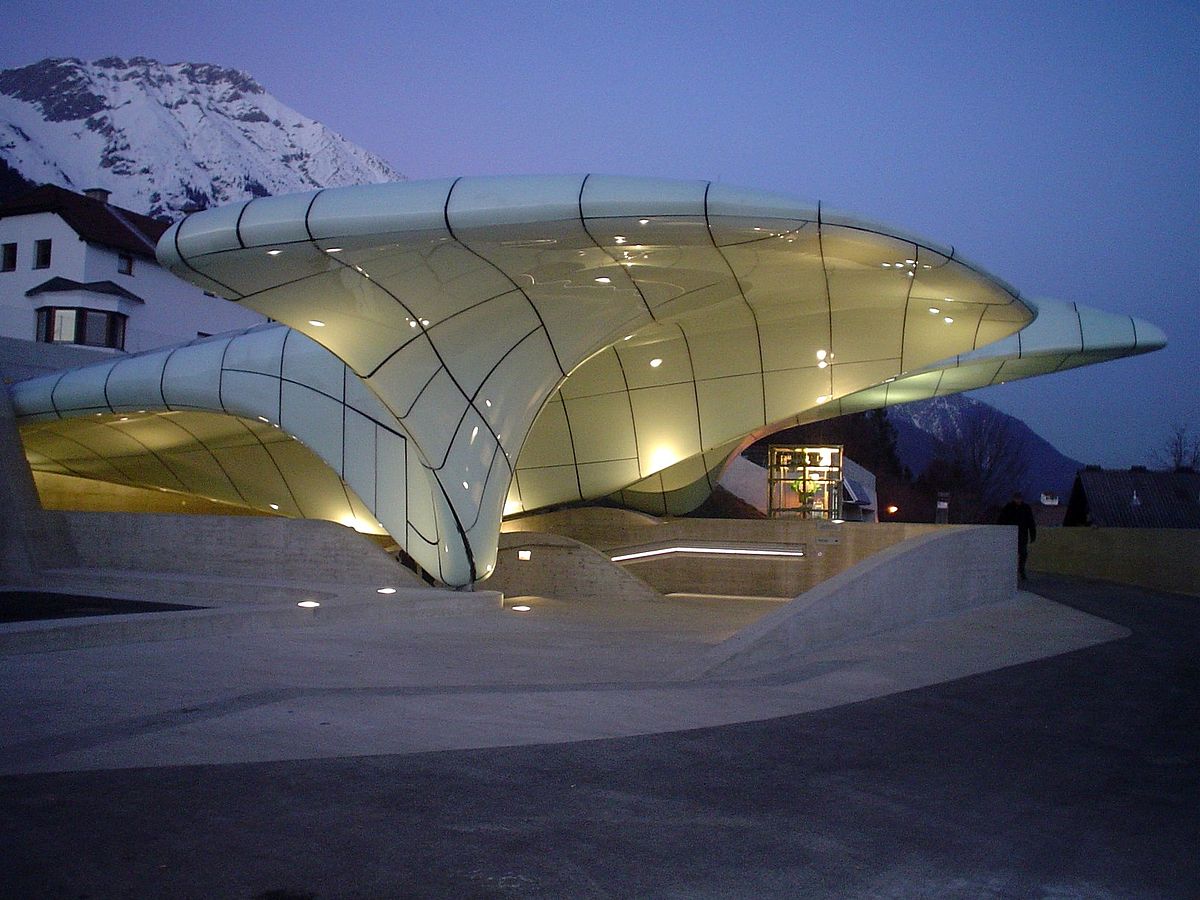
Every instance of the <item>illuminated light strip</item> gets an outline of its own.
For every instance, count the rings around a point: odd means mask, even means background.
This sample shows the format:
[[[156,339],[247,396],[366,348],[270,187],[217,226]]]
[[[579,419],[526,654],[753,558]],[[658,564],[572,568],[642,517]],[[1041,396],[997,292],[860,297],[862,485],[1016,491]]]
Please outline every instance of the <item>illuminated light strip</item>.
[[[784,597],[765,595],[746,595],[679,592],[669,592],[665,596],[673,598],[696,599],[736,600],[763,601],[779,603],[791,602],[795,597]]]
[[[721,555],[750,555],[774,557],[805,557],[804,551],[771,550],[740,548],[693,547],[679,546],[631,553],[611,557],[612,563],[678,553],[710,554]]]

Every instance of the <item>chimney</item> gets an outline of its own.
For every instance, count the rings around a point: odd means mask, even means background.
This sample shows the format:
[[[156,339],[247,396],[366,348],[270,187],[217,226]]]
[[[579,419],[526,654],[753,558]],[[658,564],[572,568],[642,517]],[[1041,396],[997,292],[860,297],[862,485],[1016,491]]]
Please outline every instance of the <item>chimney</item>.
[[[84,195],[89,198],[107,204],[111,191],[98,187],[84,189]]]

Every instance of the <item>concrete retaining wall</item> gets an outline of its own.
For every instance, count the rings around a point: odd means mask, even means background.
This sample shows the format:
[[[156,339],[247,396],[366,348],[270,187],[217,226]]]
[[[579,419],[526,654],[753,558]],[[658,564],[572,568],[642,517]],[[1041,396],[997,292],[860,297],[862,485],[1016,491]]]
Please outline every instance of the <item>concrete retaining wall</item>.
[[[918,536],[968,527],[896,523],[845,523],[793,520],[671,518],[661,519],[622,510],[581,507],[505,522],[506,531],[529,529],[563,535],[606,552],[653,543],[687,543],[692,542],[804,546],[807,555],[802,559],[673,555],[627,564],[627,569],[661,593],[698,593],[739,596],[794,597],[889,547]],[[1015,530],[1007,529],[1012,545],[1012,565],[1015,569]]]
[[[527,595],[577,600],[601,599],[623,601],[653,601],[662,599],[661,595],[643,581],[610,561],[607,555],[577,541],[558,535],[530,532],[502,533],[495,573],[482,584],[488,589],[501,591],[508,597]],[[531,558],[524,562],[517,557],[520,550],[528,550]]]
[[[401,566],[370,539],[336,523],[320,520],[224,516],[57,512],[64,519],[79,556],[78,567],[232,577],[262,582],[364,583],[401,586],[425,586],[413,573]]]
[[[74,565],[77,561],[62,520],[41,508],[19,436],[7,388],[0,383],[0,585],[28,585],[36,582],[40,570],[50,565]]]
[[[880,552],[809,591],[711,649],[697,667],[680,675],[748,675],[775,672],[779,661],[976,606],[1011,599],[1017,587],[1009,529],[987,526],[966,526],[924,534]]]
[[[42,507],[48,510],[99,512],[127,512],[148,513],[270,516],[272,514],[246,507],[213,501],[197,495],[147,489],[54,473],[34,472],[33,478]]]
[[[1172,529],[1093,528],[1039,529],[1037,541],[1031,546],[1028,566],[1030,570],[1107,580],[1154,589],[1200,596],[1200,530]]]

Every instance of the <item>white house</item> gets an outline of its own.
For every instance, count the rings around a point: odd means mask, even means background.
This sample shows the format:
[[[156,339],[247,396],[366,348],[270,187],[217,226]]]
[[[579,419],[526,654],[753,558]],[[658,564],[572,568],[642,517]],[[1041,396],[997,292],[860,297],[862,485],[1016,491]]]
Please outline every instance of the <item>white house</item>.
[[[94,348],[101,353],[135,352],[265,322],[262,315],[186,283],[157,265],[154,246],[169,224],[107,203],[108,191],[97,189],[80,194],[48,184],[0,205],[0,336],[25,341]]]

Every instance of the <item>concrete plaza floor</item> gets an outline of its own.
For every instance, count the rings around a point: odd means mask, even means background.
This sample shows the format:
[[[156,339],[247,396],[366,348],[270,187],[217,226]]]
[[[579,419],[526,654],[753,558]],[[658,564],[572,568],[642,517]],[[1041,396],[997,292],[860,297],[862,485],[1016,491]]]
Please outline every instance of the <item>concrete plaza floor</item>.
[[[193,636],[0,656],[4,729],[0,794],[6,889],[15,896],[305,897],[512,896],[1191,897],[1200,892],[1198,666],[1200,604],[1195,599],[1043,576],[1008,603],[845,644],[804,660],[783,661],[775,677],[751,680],[677,679],[689,658],[763,612],[716,601],[674,601],[650,609],[531,601],[530,613],[517,613],[485,596],[420,609],[325,594],[326,621],[265,621],[262,630],[213,629]]]

